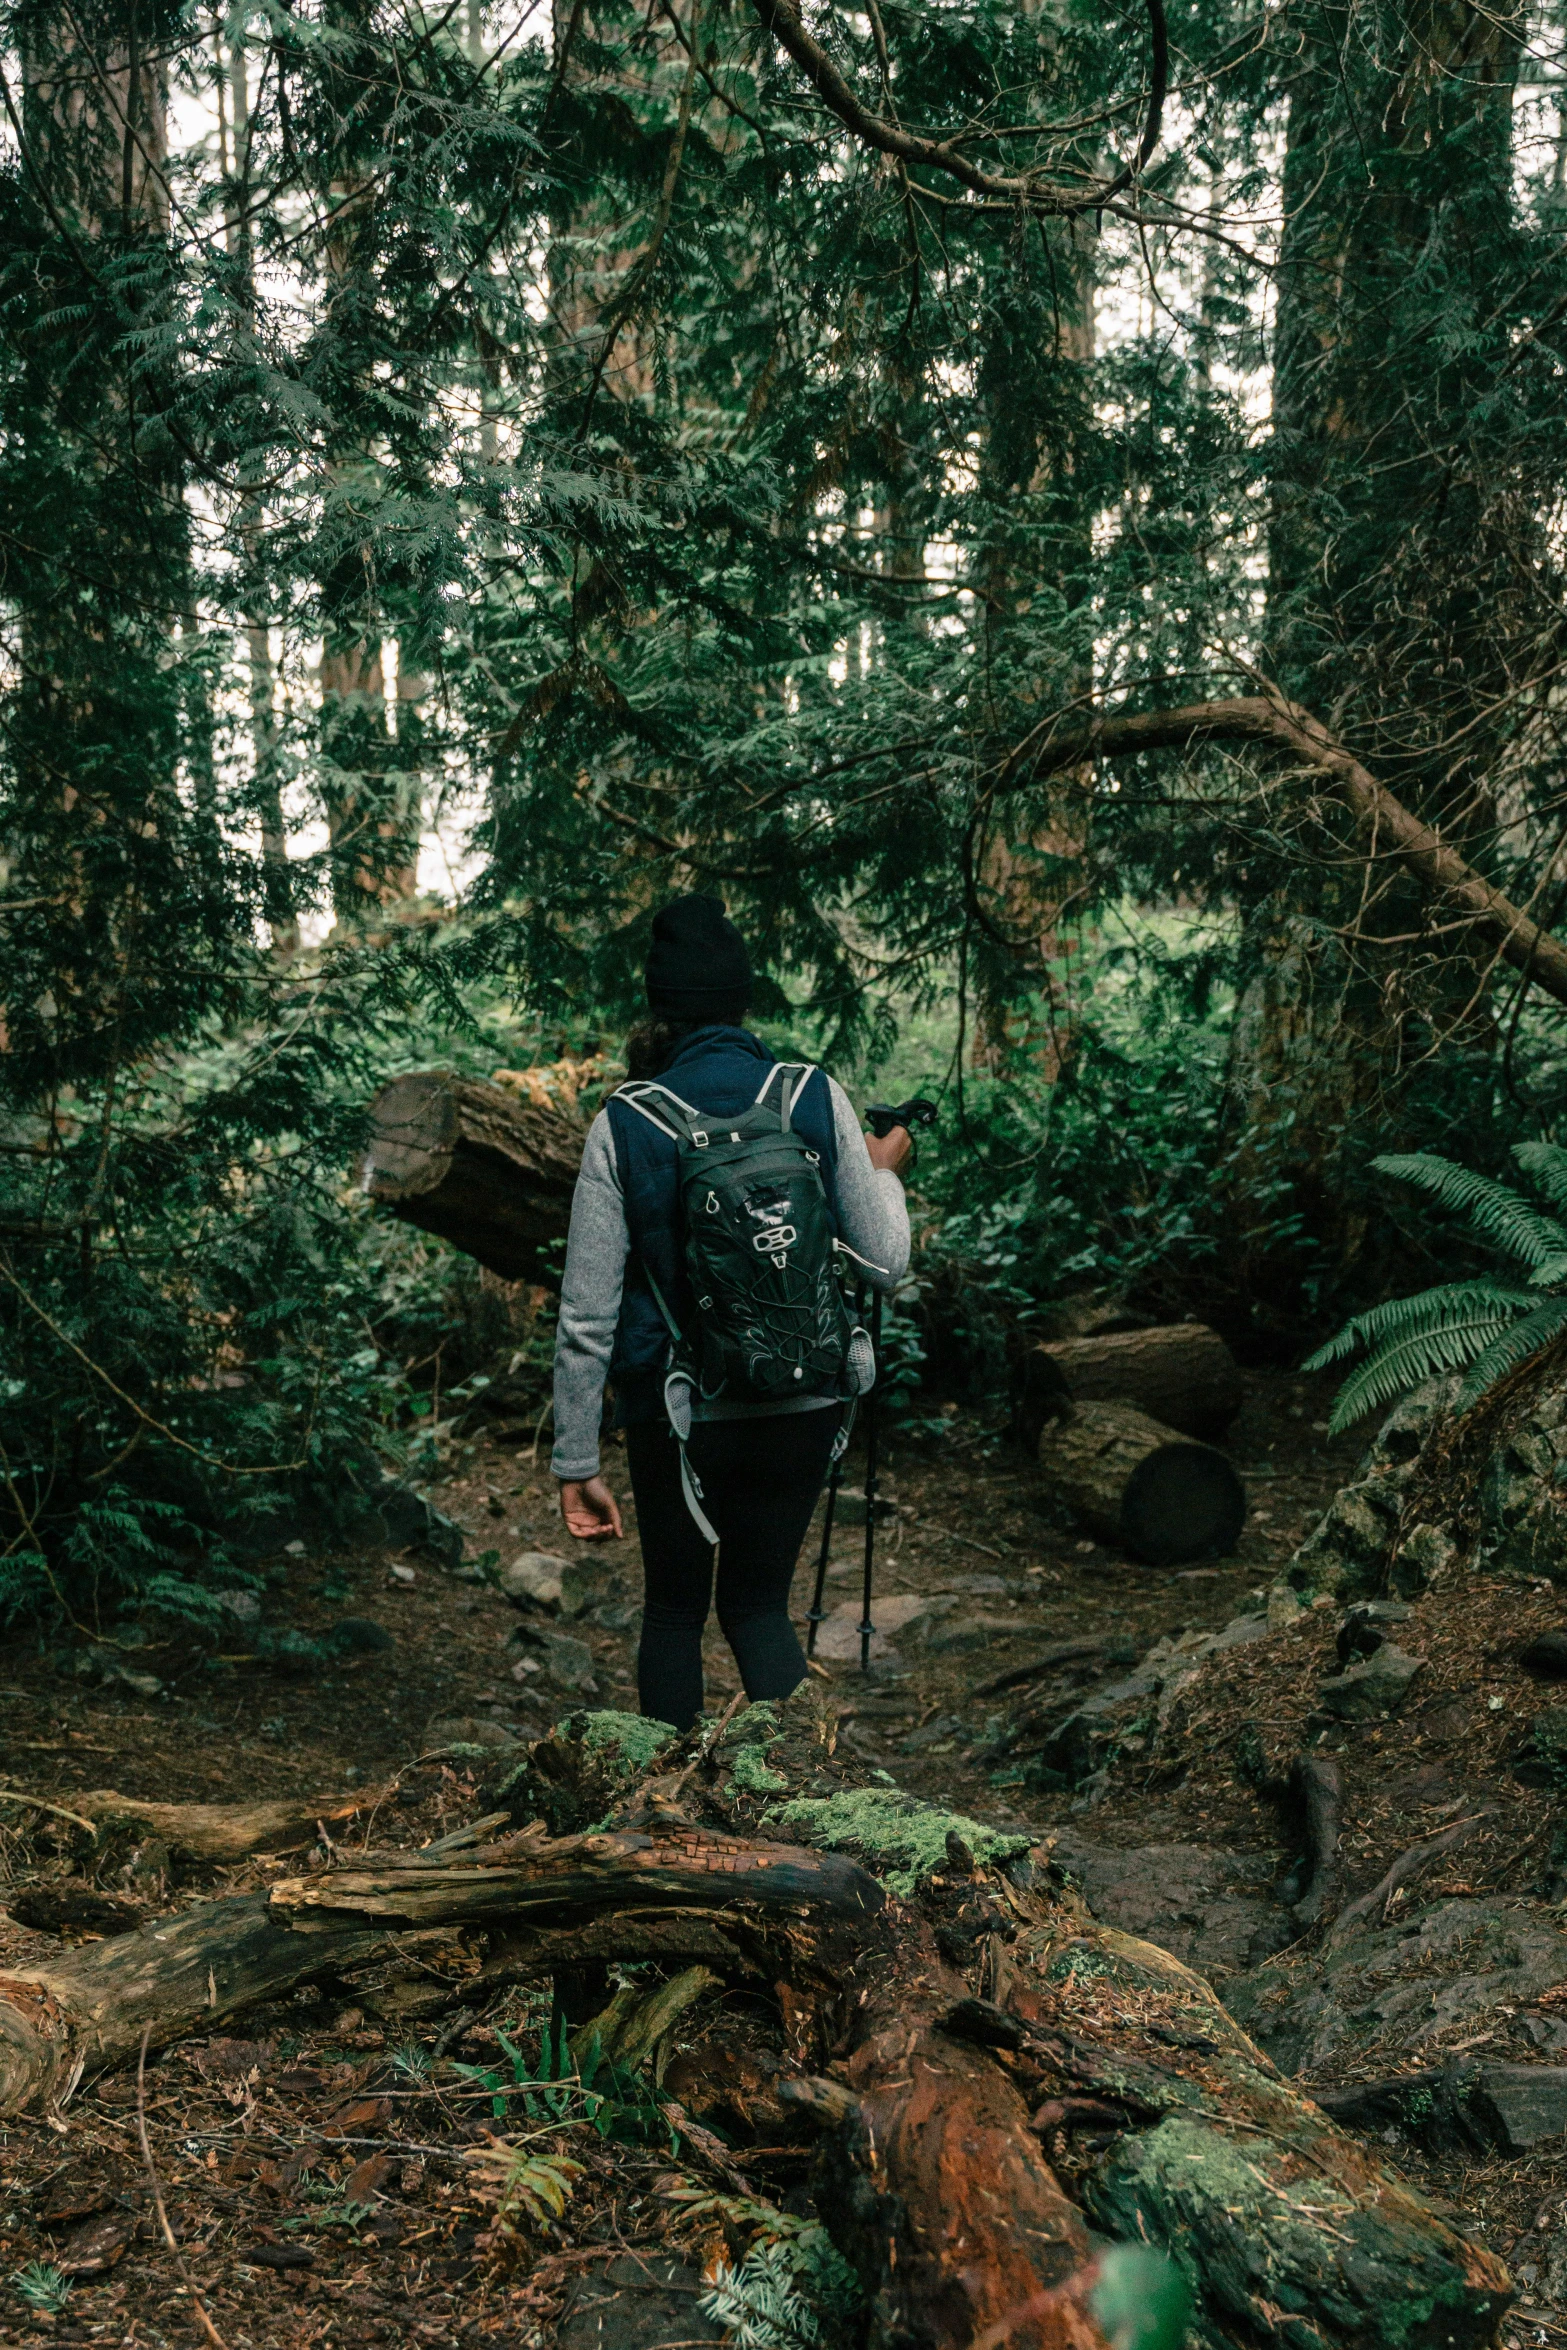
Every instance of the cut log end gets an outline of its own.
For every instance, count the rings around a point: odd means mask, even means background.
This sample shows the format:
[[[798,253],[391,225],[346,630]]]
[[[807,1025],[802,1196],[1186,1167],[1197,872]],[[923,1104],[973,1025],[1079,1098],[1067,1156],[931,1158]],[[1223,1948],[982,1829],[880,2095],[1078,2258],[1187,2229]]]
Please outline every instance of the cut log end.
[[[369,1136],[360,1169],[364,1189],[380,1206],[466,1252],[505,1280],[535,1279],[548,1272],[550,1250],[565,1236],[583,1144],[582,1125],[572,1117],[531,1102],[519,1102],[502,1089],[436,1070],[407,1073],[382,1088],[369,1107]]]
[[[1245,1523],[1247,1498],[1236,1470],[1223,1453],[1183,1437],[1128,1405],[1089,1402],[1044,1427],[1037,1454],[1047,1488],[1092,1532],[1153,1566],[1173,1566],[1233,1550]]]

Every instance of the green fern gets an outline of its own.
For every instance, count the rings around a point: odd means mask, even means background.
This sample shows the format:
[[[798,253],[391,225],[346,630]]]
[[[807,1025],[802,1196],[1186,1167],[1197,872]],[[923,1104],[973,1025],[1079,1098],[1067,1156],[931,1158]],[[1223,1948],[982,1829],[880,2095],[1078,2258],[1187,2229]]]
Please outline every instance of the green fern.
[[[1567,1149],[1540,1140],[1514,1145],[1513,1156],[1554,1208],[1567,1213]]]
[[[820,2319],[800,2290],[796,2269],[782,2241],[755,2244],[738,2267],[720,2266],[712,2289],[701,2301],[704,2312],[725,2327],[734,2350],[815,2350],[821,2339]]]
[[[1477,1233],[1532,1268],[1556,1254],[1567,1254],[1567,1228],[1540,1213],[1512,1188],[1433,1154],[1391,1154],[1379,1156],[1371,1162],[1378,1171],[1412,1183],[1430,1192],[1445,1209],[1465,1215]]]
[[[1457,1406],[1463,1410],[1567,1328],[1567,1229],[1508,1186],[1429,1153],[1379,1156],[1375,1168],[1428,1191],[1442,1207],[1463,1216],[1475,1234],[1528,1269],[1528,1287],[1495,1275],[1446,1284],[1382,1304],[1352,1318],[1303,1364],[1307,1371],[1323,1368],[1366,1350],[1366,1358],[1340,1388],[1328,1427],[1336,1435],[1368,1412],[1384,1407],[1436,1375],[1465,1372]],[[1513,1156],[1556,1206],[1567,1208],[1567,1151],[1547,1143],[1516,1145]]]

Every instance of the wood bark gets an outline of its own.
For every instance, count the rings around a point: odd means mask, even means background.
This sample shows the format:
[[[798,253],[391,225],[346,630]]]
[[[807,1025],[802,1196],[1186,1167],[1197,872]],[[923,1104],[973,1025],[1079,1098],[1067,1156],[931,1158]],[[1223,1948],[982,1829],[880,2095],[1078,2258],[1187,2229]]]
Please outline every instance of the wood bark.
[[[1329,779],[1369,835],[1371,849],[1399,858],[1427,885],[1472,919],[1502,959],[1526,974],[1558,1001],[1567,1003],[1567,947],[1479,874],[1438,832],[1415,815],[1309,712],[1281,696],[1223,698],[1169,709],[1106,716],[1081,726],[1064,719],[1058,730],[1033,738],[1016,754],[1011,779],[1019,783],[1093,757],[1114,757],[1165,749],[1188,749],[1207,741],[1252,741],[1273,745]]]
[[[1132,1404],[1168,1428],[1201,1440],[1220,1438],[1239,1412],[1244,1394],[1240,1370],[1221,1336],[1203,1324],[1185,1323],[1040,1344],[1021,1359],[1017,1416],[1027,1449],[1036,1450],[1045,1422],[1067,1402],[1116,1401]]]
[[[549,1271],[548,1251],[565,1236],[583,1145],[583,1127],[566,1114],[516,1099],[499,1088],[437,1070],[404,1074],[382,1089],[370,1104],[370,1137],[361,1165],[363,1187],[378,1204],[468,1253],[506,1280],[536,1278]]]
[[[1475,2350],[1492,2336],[1509,2294],[1500,2264],[1456,2234],[1267,2064],[1201,1981],[1163,1953],[1099,1926],[1053,1888],[1042,1857],[980,1870],[955,1827],[946,1829],[946,1861],[901,1897],[840,1852],[777,1842],[745,1824],[776,1798],[756,1792],[759,1739],[769,1788],[832,1785],[833,1724],[809,1686],[785,1707],[756,1707],[669,1777],[632,1786],[609,1830],[550,1838],[538,1823],[496,1838],[494,1816],[420,1853],[377,1852],[253,1897],[216,1903],[0,1982],[0,2110],[63,2094],[84,2070],[132,2060],[148,2027],[155,2045],[223,2022],[237,2007],[376,1954],[401,1927],[505,1924],[512,1969],[559,1967],[567,1939],[593,1930],[616,1955],[685,1964],[716,1950],[719,1971],[778,2001],[790,2044],[773,2093],[817,2130],[817,2206],[868,2289],[870,2350],[959,2350],[1002,2334],[1020,2350],[1105,2350],[1089,2305],[1090,2231],[1165,2247],[1192,2281],[1203,2338],[1271,2337],[1279,2308],[1322,2350],[1397,2350],[1410,2306],[1438,2311],[1442,2350]],[[921,1812],[879,1794],[864,1813],[873,1861],[877,1817]],[[703,2159],[699,2061],[680,2096],[698,2105],[690,2158]],[[744,2146],[719,2150],[730,2190],[746,2186]],[[601,1762],[582,1747],[584,1791],[600,1784]],[[698,1825],[682,1804],[732,1826]]]
[[[234,1863],[255,1853],[294,1851],[314,1841],[320,1825],[341,1823],[374,1809],[380,1798],[374,1790],[351,1796],[328,1795],[232,1805],[154,1803],[128,1797],[114,1790],[96,1790],[72,1798],[73,1807],[97,1826],[100,1842],[122,1827],[139,1837],[156,1837],[174,1858],[216,1864]]]
[[[1074,1405],[1068,1416],[1046,1423],[1037,1456],[1047,1491],[1098,1537],[1153,1565],[1171,1565],[1232,1550],[1246,1519],[1245,1492],[1236,1470],[1221,1452],[1183,1437],[1126,1403],[1094,1402]]]

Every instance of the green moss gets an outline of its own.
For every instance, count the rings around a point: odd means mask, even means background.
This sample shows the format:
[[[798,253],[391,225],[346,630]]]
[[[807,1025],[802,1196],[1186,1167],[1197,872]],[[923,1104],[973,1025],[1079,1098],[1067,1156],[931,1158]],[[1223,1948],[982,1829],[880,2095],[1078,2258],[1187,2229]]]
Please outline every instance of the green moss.
[[[778,1703],[773,1701],[756,1701],[747,1706],[726,1729],[718,1743],[718,1752],[728,1755],[734,1749],[774,1743],[783,1735]]]
[[[1002,1861],[1028,1850],[1032,1841],[1028,1835],[1009,1834],[987,1827],[968,1816],[922,1803],[899,1790],[862,1787],[823,1798],[801,1798],[772,1808],[768,1819],[809,1831],[815,1844],[829,1849],[852,1848],[866,1857],[895,1893],[911,1894],[918,1879],[946,1865],[947,1836],[954,1831],[979,1863]]]
[[[568,1715],[557,1727],[560,1734],[574,1738],[611,1768],[618,1766],[628,1778],[648,1768],[666,1748],[676,1741],[680,1734],[672,1725],[612,1709]]]
[[[772,1769],[766,1761],[766,1747],[760,1743],[741,1747],[727,1758],[730,1777],[733,1785],[745,1792],[757,1794],[775,1793],[787,1787],[788,1781],[784,1775]]]

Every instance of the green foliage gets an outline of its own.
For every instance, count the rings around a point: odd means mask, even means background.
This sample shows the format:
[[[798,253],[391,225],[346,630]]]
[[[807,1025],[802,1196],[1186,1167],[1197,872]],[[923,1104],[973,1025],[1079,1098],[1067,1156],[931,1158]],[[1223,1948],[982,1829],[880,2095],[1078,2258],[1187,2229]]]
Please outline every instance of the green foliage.
[[[720,2264],[713,2291],[703,2299],[703,2309],[728,2329],[738,2350],[813,2350],[818,2343],[837,2344],[847,2339],[865,2299],[858,2279],[822,2225],[754,2200],[682,2190],[677,2195],[693,2217],[720,2216],[732,2234],[749,2235],[750,2243],[740,2262]]]
[[[563,2018],[542,2028],[538,2061],[532,2062],[503,2031],[495,2034],[509,2065],[509,2078],[494,2067],[453,2062],[454,2073],[490,2094],[492,2116],[500,2121],[517,2102],[530,2121],[589,2125],[601,2139],[678,2153],[679,2138],[654,2087],[639,2073],[606,2057],[594,2036],[576,2056],[569,2046]]]
[[[1506,1185],[1432,1154],[1393,1155],[1376,1159],[1376,1169],[1428,1192],[1442,1209],[1464,1218],[1479,1241],[1520,1261],[1529,1274],[1528,1287],[1485,1276],[1437,1286],[1356,1315],[1304,1364],[1307,1370],[1322,1368],[1365,1349],[1368,1357],[1344,1384],[1336,1398],[1330,1426],[1335,1433],[1437,1375],[1465,1371],[1456,1402],[1462,1411],[1567,1329],[1567,1229]],[[1536,1142],[1517,1146],[1514,1155],[1554,1201],[1567,1191],[1567,1150]]]
[[[515,2229],[519,2216],[539,2228],[563,2216],[578,2180],[584,2173],[584,2166],[563,2154],[519,2149],[502,2181],[497,2215],[503,2228]]]
[[[56,2317],[64,2311],[71,2294],[71,2282],[53,2264],[31,2261],[12,2274],[9,2280],[12,2290],[32,2309]]]

